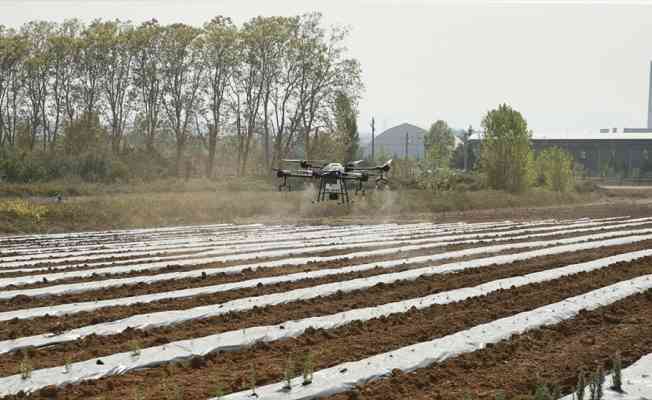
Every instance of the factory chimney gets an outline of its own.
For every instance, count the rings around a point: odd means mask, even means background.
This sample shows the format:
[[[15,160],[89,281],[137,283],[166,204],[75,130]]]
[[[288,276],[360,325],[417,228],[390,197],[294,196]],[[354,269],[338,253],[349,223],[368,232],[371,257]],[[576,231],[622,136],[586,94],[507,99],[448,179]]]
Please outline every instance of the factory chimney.
[[[652,130],[652,60],[650,63],[650,72],[649,89],[648,110],[648,115],[647,128],[651,130]]]

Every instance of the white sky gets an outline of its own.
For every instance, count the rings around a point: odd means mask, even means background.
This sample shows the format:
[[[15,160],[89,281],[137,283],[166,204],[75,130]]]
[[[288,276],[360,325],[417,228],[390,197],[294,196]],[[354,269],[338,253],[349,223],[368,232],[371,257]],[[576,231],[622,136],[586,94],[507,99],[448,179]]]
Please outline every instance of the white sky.
[[[328,24],[349,25],[353,30],[348,42],[351,55],[361,60],[366,91],[360,105],[359,131],[368,132],[370,116],[375,115],[379,131],[405,121],[426,127],[436,119],[445,119],[454,127],[479,126],[483,113],[505,101],[524,113],[532,129],[539,131],[562,131],[595,130],[602,127],[642,127],[646,124],[649,70],[652,57],[652,3],[646,1],[574,2],[548,1],[490,2],[486,1],[380,0],[120,0],[0,0],[0,24],[16,27],[32,19],[62,20],[73,16],[87,21],[95,18],[114,19],[129,19],[135,22],[156,18],[163,23],[176,21],[199,25],[217,14],[231,16],[238,23],[257,15],[290,15],[311,11],[322,11]]]

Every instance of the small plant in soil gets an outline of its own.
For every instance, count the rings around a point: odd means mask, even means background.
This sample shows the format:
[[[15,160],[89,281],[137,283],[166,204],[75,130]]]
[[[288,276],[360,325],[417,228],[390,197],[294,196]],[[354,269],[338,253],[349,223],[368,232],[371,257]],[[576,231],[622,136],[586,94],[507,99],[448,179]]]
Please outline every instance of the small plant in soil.
[[[256,372],[256,368],[255,363],[252,363],[252,366],[250,374],[250,389],[252,393],[252,397],[253,396],[257,397],[256,389],[257,381]]]
[[[303,371],[303,386],[308,385],[312,383],[313,379],[314,368],[313,357],[311,352],[308,352],[304,360]]]
[[[142,346],[139,340],[131,340],[129,343],[129,348],[132,356],[135,357],[139,357],[141,354],[142,350]]]
[[[292,357],[291,353],[290,355],[289,353],[288,357],[285,370],[284,373],[284,377],[285,383],[284,390],[290,391],[292,388],[292,381],[291,383],[294,373],[294,365]]]
[[[604,374],[601,367],[599,367],[593,375],[589,384],[589,392],[590,396],[589,400],[602,400],[604,392],[603,390],[603,386],[605,379]]]
[[[224,395],[224,390],[221,384],[219,379],[217,379],[215,384],[210,394],[217,400],[221,399]]]
[[[584,400],[585,395],[586,391],[587,382],[586,381],[586,374],[583,369],[578,373],[578,378],[576,388],[574,394],[574,399],[577,400]]]
[[[72,362],[71,358],[67,356],[65,359],[64,364],[64,373],[69,374],[72,370]]]
[[[24,358],[23,359],[19,365],[19,368],[21,379],[26,380],[30,378],[31,378],[32,374],[33,368],[31,361],[27,355],[25,354]]]
[[[622,360],[620,354],[616,354],[612,360],[612,368],[613,368],[611,389],[617,392],[621,393],[623,392],[622,383]]]
[[[556,400],[553,396],[547,385],[539,385],[536,390],[533,399],[536,400]]]
[[[550,388],[550,390],[551,398],[554,400],[561,399],[562,397],[562,390],[560,386],[556,384],[552,384]]]

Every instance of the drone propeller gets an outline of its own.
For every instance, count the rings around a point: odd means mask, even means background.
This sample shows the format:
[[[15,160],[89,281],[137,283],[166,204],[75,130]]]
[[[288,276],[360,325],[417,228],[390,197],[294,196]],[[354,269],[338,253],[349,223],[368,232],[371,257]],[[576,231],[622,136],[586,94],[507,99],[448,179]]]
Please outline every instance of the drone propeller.
[[[391,165],[393,161],[393,159],[391,159],[389,160],[381,166],[380,167],[381,170],[385,172],[389,171],[391,167]]]
[[[381,165],[376,166],[372,167],[357,167],[357,165],[362,161],[357,161],[353,163],[349,163],[347,166],[349,170],[356,171],[379,171],[383,173],[387,172],[391,169],[391,165],[393,160],[390,159],[390,160]]]
[[[319,168],[324,165],[328,164],[328,161],[320,160],[308,160],[288,159],[284,159],[281,161],[289,163],[296,163],[300,164],[301,168],[306,168],[304,169],[313,168]]]

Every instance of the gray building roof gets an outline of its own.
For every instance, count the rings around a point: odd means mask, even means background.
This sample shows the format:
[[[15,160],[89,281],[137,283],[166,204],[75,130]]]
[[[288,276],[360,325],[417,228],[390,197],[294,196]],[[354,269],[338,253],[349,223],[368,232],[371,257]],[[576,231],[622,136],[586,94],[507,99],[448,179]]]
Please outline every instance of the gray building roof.
[[[405,158],[406,154],[406,134],[407,136],[407,155],[411,158],[422,159],[424,156],[424,135],[428,132],[417,126],[408,123],[404,123],[386,130],[375,137],[375,155],[385,153],[395,158]],[[365,156],[371,155],[371,142],[364,149]]]

